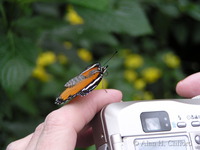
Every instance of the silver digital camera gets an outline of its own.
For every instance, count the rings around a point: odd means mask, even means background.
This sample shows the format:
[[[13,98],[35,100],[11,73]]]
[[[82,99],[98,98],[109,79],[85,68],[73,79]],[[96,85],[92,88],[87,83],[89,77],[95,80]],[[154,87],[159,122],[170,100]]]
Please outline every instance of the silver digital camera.
[[[169,99],[165,100],[137,101],[125,102],[113,103],[108,105],[99,112],[94,119],[92,123],[93,125],[93,132],[95,144],[98,150],[200,150],[200,99]]]

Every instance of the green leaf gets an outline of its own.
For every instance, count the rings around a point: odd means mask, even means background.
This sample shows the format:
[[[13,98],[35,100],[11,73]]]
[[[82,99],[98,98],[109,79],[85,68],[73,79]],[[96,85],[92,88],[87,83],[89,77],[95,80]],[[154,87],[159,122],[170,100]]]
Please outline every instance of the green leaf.
[[[43,33],[48,30],[56,27],[57,29],[59,25],[67,24],[64,21],[59,18],[47,17],[40,15],[41,16],[37,16],[29,17],[31,16],[25,17],[27,16],[23,17],[20,18],[14,22],[15,27],[18,33],[22,34],[24,37],[28,37],[30,39],[36,39],[41,35],[39,34]]]
[[[152,31],[147,19],[143,11],[140,6],[138,2],[127,0],[123,0],[125,1],[119,1],[116,8],[112,10],[112,9],[104,11],[98,11],[81,7],[79,7],[76,9],[80,15],[84,18],[85,24],[87,26],[103,31],[113,32],[120,33],[125,33],[131,35],[137,36],[151,33]]]
[[[198,5],[193,4],[192,7],[188,12],[189,15],[198,21],[200,21],[200,6]]]
[[[81,6],[90,8],[98,10],[105,10],[108,6],[110,2],[110,0],[93,0],[95,1],[91,0],[70,0],[71,3],[76,4]]]
[[[93,145],[89,147],[88,146],[87,150],[96,150],[96,149],[95,145]]]
[[[8,37],[4,39],[3,40],[0,47],[0,56],[2,56],[2,58],[0,61],[0,68],[1,66],[0,75],[0,82],[3,88],[8,92],[17,92],[24,84],[30,76],[32,72],[33,67],[35,63],[36,57],[37,59],[38,50],[34,43],[34,42],[27,38],[27,39],[20,37],[22,38],[17,37],[16,35],[11,32],[10,32]]]
[[[120,9],[115,12],[116,19],[117,17],[117,22],[115,22],[119,25],[121,25],[121,29],[123,33],[124,32],[128,34],[137,36],[146,34],[150,34],[152,31],[151,27],[146,17],[144,12],[141,7],[139,3],[135,1],[129,0],[122,0],[124,1],[119,1],[118,5]]]
[[[178,9],[174,3],[170,2],[171,3],[164,3],[166,2],[157,4],[159,9],[160,9],[161,12],[173,18],[179,17],[180,13]]]
[[[111,34],[107,32],[100,31],[91,29],[86,29],[88,30],[85,30],[80,38],[84,39],[84,38],[91,42],[92,40],[92,42],[101,43],[108,44],[114,46],[118,44],[118,42],[116,38]]]
[[[19,90],[24,84],[30,76],[32,72],[32,66],[28,65],[23,59],[17,58],[12,58],[3,65],[0,72],[0,81],[2,86],[6,91],[11,92],[15,92]]]
[[[40,48],[36,47],[35,43],[32,43],[34,42],[28,39],[23,38],[19,39],[16,38],[15,40],[16,44],[15,46],[16,46],[17,55],[18,55],[24,59],[24,60],[33,65],[35,64],[38,54],[38,49]]]

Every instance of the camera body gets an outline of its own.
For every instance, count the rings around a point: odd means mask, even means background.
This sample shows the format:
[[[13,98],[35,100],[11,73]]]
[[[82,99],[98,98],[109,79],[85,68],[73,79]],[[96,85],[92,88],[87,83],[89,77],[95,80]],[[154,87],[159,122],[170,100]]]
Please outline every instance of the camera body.
[[[95,117],[92,123],[93,127],[93,132],[95,145],[98,150],[165,150],[200,150],[200,99],[166,99],[164,100],[156,100],[136,101],[113,103],[108,105],[99,112]]]

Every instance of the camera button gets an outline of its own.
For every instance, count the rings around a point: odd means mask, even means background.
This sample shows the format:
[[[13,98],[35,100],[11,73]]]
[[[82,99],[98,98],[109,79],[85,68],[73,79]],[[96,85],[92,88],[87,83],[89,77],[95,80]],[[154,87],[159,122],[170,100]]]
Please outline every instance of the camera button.
[[[191,124],[193,127],[199,127],[200,125],[200,121],[192,121]]]
[[[187,124],[184,122],[178,122],[177,125],[179,128],[183,128],[186,127]]]
[[[196,135],[195,138],[195,142],[198,144],[200,144],[200,135]]]

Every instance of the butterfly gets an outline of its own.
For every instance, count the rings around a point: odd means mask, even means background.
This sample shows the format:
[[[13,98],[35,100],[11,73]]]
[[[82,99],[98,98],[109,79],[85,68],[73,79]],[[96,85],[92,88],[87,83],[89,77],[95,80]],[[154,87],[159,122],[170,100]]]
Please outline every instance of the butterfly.
[[[102,79],[107,70],[108,66],[101,66],[101,64],[100,63],[96,63],[89,66],[81,73],[77,76],[68,81],[64,86],[66,87],[66,88],[55,101],[55,104],[63,104],[71,100],[77,96],[79,95],[84,96],[86,95],[96,88]]]

